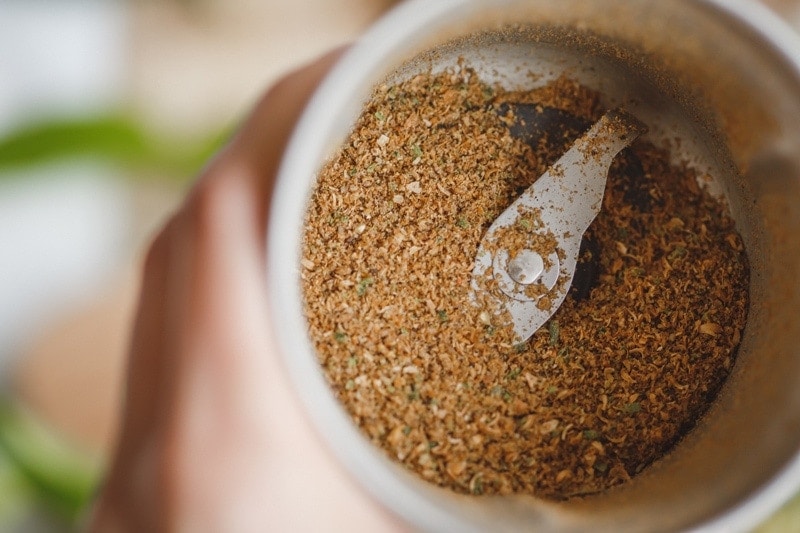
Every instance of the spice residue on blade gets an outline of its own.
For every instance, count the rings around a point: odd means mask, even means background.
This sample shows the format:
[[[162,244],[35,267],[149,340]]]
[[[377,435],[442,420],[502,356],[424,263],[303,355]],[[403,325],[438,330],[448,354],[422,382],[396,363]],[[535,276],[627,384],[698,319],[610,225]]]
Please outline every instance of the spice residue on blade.
[[[597,95],[566,78],[526,93],[512,93],[483,83],[467,67],[441,74],[422,74],[396,85],[378,87],[344,146],[321,171],[309,205],[301,265],[307,320],[320,363],[335,393],[365,434],[391,457],[429,481],[465,494],[524,493],[559,499],[601,491],[625,481],[670,449],[706,410],[731,368],[746,317],[748,270],[742,243],[723,205],[701,188],[692,167],[670,165],[670,154],[641,140],[620,154],[610,170],[602,211],[588,229],[581,265],[590,266],[590,279],[581,285],[580,298],[569,296],[552,319],[524,345],[515,345],[509,323],[489,310],[469,304],[469,283],[478,243],[493,220],[562,154],[558,152],[583,132],[569,123],[555,135],[513,136],[515,103],[574,116],[574,125],[594,122],[602,113]]]

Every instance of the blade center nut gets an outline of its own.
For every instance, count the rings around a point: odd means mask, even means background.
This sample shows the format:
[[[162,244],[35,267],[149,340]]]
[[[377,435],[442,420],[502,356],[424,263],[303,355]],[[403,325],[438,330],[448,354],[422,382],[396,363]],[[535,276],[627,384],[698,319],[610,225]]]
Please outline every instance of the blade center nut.
[[[536,281],[542,274],[545,268],[544,261],[541,255],[533,250],[523,249],[511,260],[507,263],[507,271],[512,280],[523,285],[529,285]]]

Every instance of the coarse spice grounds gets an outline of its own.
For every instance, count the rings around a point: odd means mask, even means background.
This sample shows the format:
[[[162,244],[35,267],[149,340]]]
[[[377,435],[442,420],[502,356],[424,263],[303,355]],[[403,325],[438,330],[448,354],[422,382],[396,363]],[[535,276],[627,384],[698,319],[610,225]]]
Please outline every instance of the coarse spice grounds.
[[[595,493],[626,481],[669,450],[708,408],[732,367],[746,317],[749,273],[744,248],[724,205],[705,190],[692,167],[671,164],[669,152],[641,140],[619,154],[610,171],[602,211],[588,230],[572,291],[553,317],[527,343],[515,344],[510,326],[468,299],[475,254],[485,229],[513,200],[552,164],[602,111],[598,95],[564,77],[529,92],[511,92],[483,83],[471,69],[461,66],[440,74],[421,74],[401,83],[378,86],[345,144],[320,172],[308,208],[300,267],[310,336],[331,387],[362,431],[391,457],[430,482],[461,493],[484,494],[526,493],[554,500]]]

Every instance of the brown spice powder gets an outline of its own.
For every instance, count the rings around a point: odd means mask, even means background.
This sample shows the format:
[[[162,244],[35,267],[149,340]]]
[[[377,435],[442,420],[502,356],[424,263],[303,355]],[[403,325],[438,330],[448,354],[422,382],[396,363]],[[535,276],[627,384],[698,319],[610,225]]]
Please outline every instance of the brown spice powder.
[[[730,370],[746,317],[748,270],[743,245],[724,206],[700,187],[693,168],[671,165],[668,153],[642,141],[620,154],[610,171],[603,209],[587,233],[582,262],[596,265],[596,278],[584,297],[568,297],[552,319],[525,344],[514,345],[512,332],[489,313],[469,303],[469,288],[475,253],[486,227],[583,132],[573,127],[531,142],[510,133],[520,121],[508,104],[523,102],[592,121],[601,115],[598,95],[564,78],[527,94],[511,93],[483,83],[466,67],[443,74],[418,76],[394,86],[379,86],[341,151],[321,171],[308,210],[302,262],[302,280],[310,335],[332,389],[367,436],[390,456],[425,479],[458,492],[476,494],[526,493],[556,499],[598,492],[625,481],[670,449],[707,409]]]

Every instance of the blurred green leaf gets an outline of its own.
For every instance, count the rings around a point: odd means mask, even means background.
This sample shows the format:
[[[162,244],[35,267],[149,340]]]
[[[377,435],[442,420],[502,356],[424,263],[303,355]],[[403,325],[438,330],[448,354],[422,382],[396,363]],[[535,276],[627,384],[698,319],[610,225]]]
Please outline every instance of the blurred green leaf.
[[[224,143],[231,132],[227,129],[210,134],[198,141],[191,142],[181,139],[159,136],[130,115],[121,112],[92,117],[72,119],[59,119],[23,126],[0,139],[0,171],[9,170],[51,162],[61,159],[84,157],[96,158],[134,170],[153,170],[170,177],[182,180],[192,178]]]
[[[2,447],[0,450],[0,531],[7,524],[13,523],[18,520],[20,516],[26,512],[32,507],[35,500],[35,496],[26,482],[24,477]]]
[[[779,533],[792,532],[800,530],[800,494],[798,494],[781,508],[781,509],[756,529],[754,533]]]
[[[73,524],[79,519],[94,495],[99,480],[100,470],[96,462],[68,445],[32,416],[7,400],[0,400],[0,451],[8,460],[11,479],[22,480],[36,499],[44,504],[68,523]],[[19,484],[7,487],[9,491],[19,489]]]

